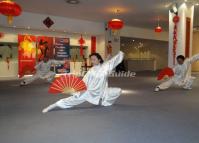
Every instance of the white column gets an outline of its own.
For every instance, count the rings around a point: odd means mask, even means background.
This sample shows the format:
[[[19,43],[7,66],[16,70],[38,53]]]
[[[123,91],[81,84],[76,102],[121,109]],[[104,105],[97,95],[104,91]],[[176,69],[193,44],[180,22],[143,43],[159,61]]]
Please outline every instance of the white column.
[[[184,3],[183,4],[182,3],[178,9],[178,15],[180,18],[180,20],[177,25],[177,43],[176,56],[181,55],[185,55],[186,45],[186,18],[190,18],[191,19],[190,28],[190,51],[189,56],[193,55],[192,54],[192,44],[193,26],[193,22],[194,6],[190,6]],[[174,27],[173,18],[175,15],[170,12],[169,13],[169,53],[168,51],[169,56],[168,61],[168,65],[169,67],[173,67],[173,33]]]

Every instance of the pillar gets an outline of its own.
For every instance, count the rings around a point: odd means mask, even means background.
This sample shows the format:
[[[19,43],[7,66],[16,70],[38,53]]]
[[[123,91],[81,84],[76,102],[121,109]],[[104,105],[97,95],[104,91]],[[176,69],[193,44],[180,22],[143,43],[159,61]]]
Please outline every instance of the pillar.
[[[193,27],[193,22],[194,6],[192,6],[188,5],[184,3],[180,5],[178,9],[178,15],[180,19],[178,23],[177,24],[177,43],[176,52],[176,56],[181,55],[188,57],[192,56],[192,45]],[[168,61],[169,67],[173,67],[174,66],[173,49],[173,38],[174,26],[173,17],[176,15],[170,12],[169,13],[169,53],[168,51],[169,56]],[[176,64],[176,59],[175,62]]]

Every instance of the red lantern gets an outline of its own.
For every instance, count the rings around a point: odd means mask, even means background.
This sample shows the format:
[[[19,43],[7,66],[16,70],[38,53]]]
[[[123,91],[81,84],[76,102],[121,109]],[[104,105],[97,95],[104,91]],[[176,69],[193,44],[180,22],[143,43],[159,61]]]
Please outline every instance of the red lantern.
[[[80,55],[83,56],[83,44],[85,44],[85,40],[83,39],[82,34],[80,40],[79,38],[80,50]]]
[[[7,16],[8,20],[8,24],[12,24],[13,20],[13,16],[18,16],[20,15],[22,10],[20,6],[16,3],[11,1],[12,0],[4,0],[0,2],[0,13],[6,16]]]
[[[178,15],[177,15],[173,17],[173,21],[174,23],[178,23],[180,19]]]
[[[162,32],[162,27],[158,26],[155,28],[155,32],[158,33]]]
[[[113,19],[109,21],[108,24],[108,28],[112,29],[113,30],[119,30],[123,28],[124,24],[124,22],[122,20],[118,19]]]

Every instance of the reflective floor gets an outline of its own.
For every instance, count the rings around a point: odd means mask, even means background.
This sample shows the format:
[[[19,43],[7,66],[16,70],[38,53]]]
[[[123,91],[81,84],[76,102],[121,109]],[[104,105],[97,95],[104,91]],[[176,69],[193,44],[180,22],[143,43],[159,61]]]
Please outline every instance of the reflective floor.
[[[88,103],[83,104],[75,108],[67,110],[57,110],[43,115],[41,112],[43,108],[61,98],[68,97],[63,95],[52,95],[47,92],[49,84],[42,81],[38,81],[29,86],[23,87],[18,86],[19,81],[8,81],[0,82],[0,142],[3,143],[199,143],[199,137],[199,80],[197,79],[191,91],[187,91],[177,88],[172,88],[167,91],[163,91],[158,93],[154,93],[153,89],[158,82],[156,80],[151,74],[138,74],[138,76],[134,78],[110,78],[110,86],[117,87],[121,87],[123,90],[122,96],[117,101],[115,105],[111,107],[104,107],[94,106]]]

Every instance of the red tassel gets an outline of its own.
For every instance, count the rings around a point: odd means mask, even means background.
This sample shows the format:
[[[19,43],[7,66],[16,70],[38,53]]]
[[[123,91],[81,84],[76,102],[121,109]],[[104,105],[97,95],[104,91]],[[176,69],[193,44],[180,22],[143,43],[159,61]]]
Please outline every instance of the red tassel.
[[[83,45],[80,45],[80,56],[83,56],[84,55],[83,50]]]

